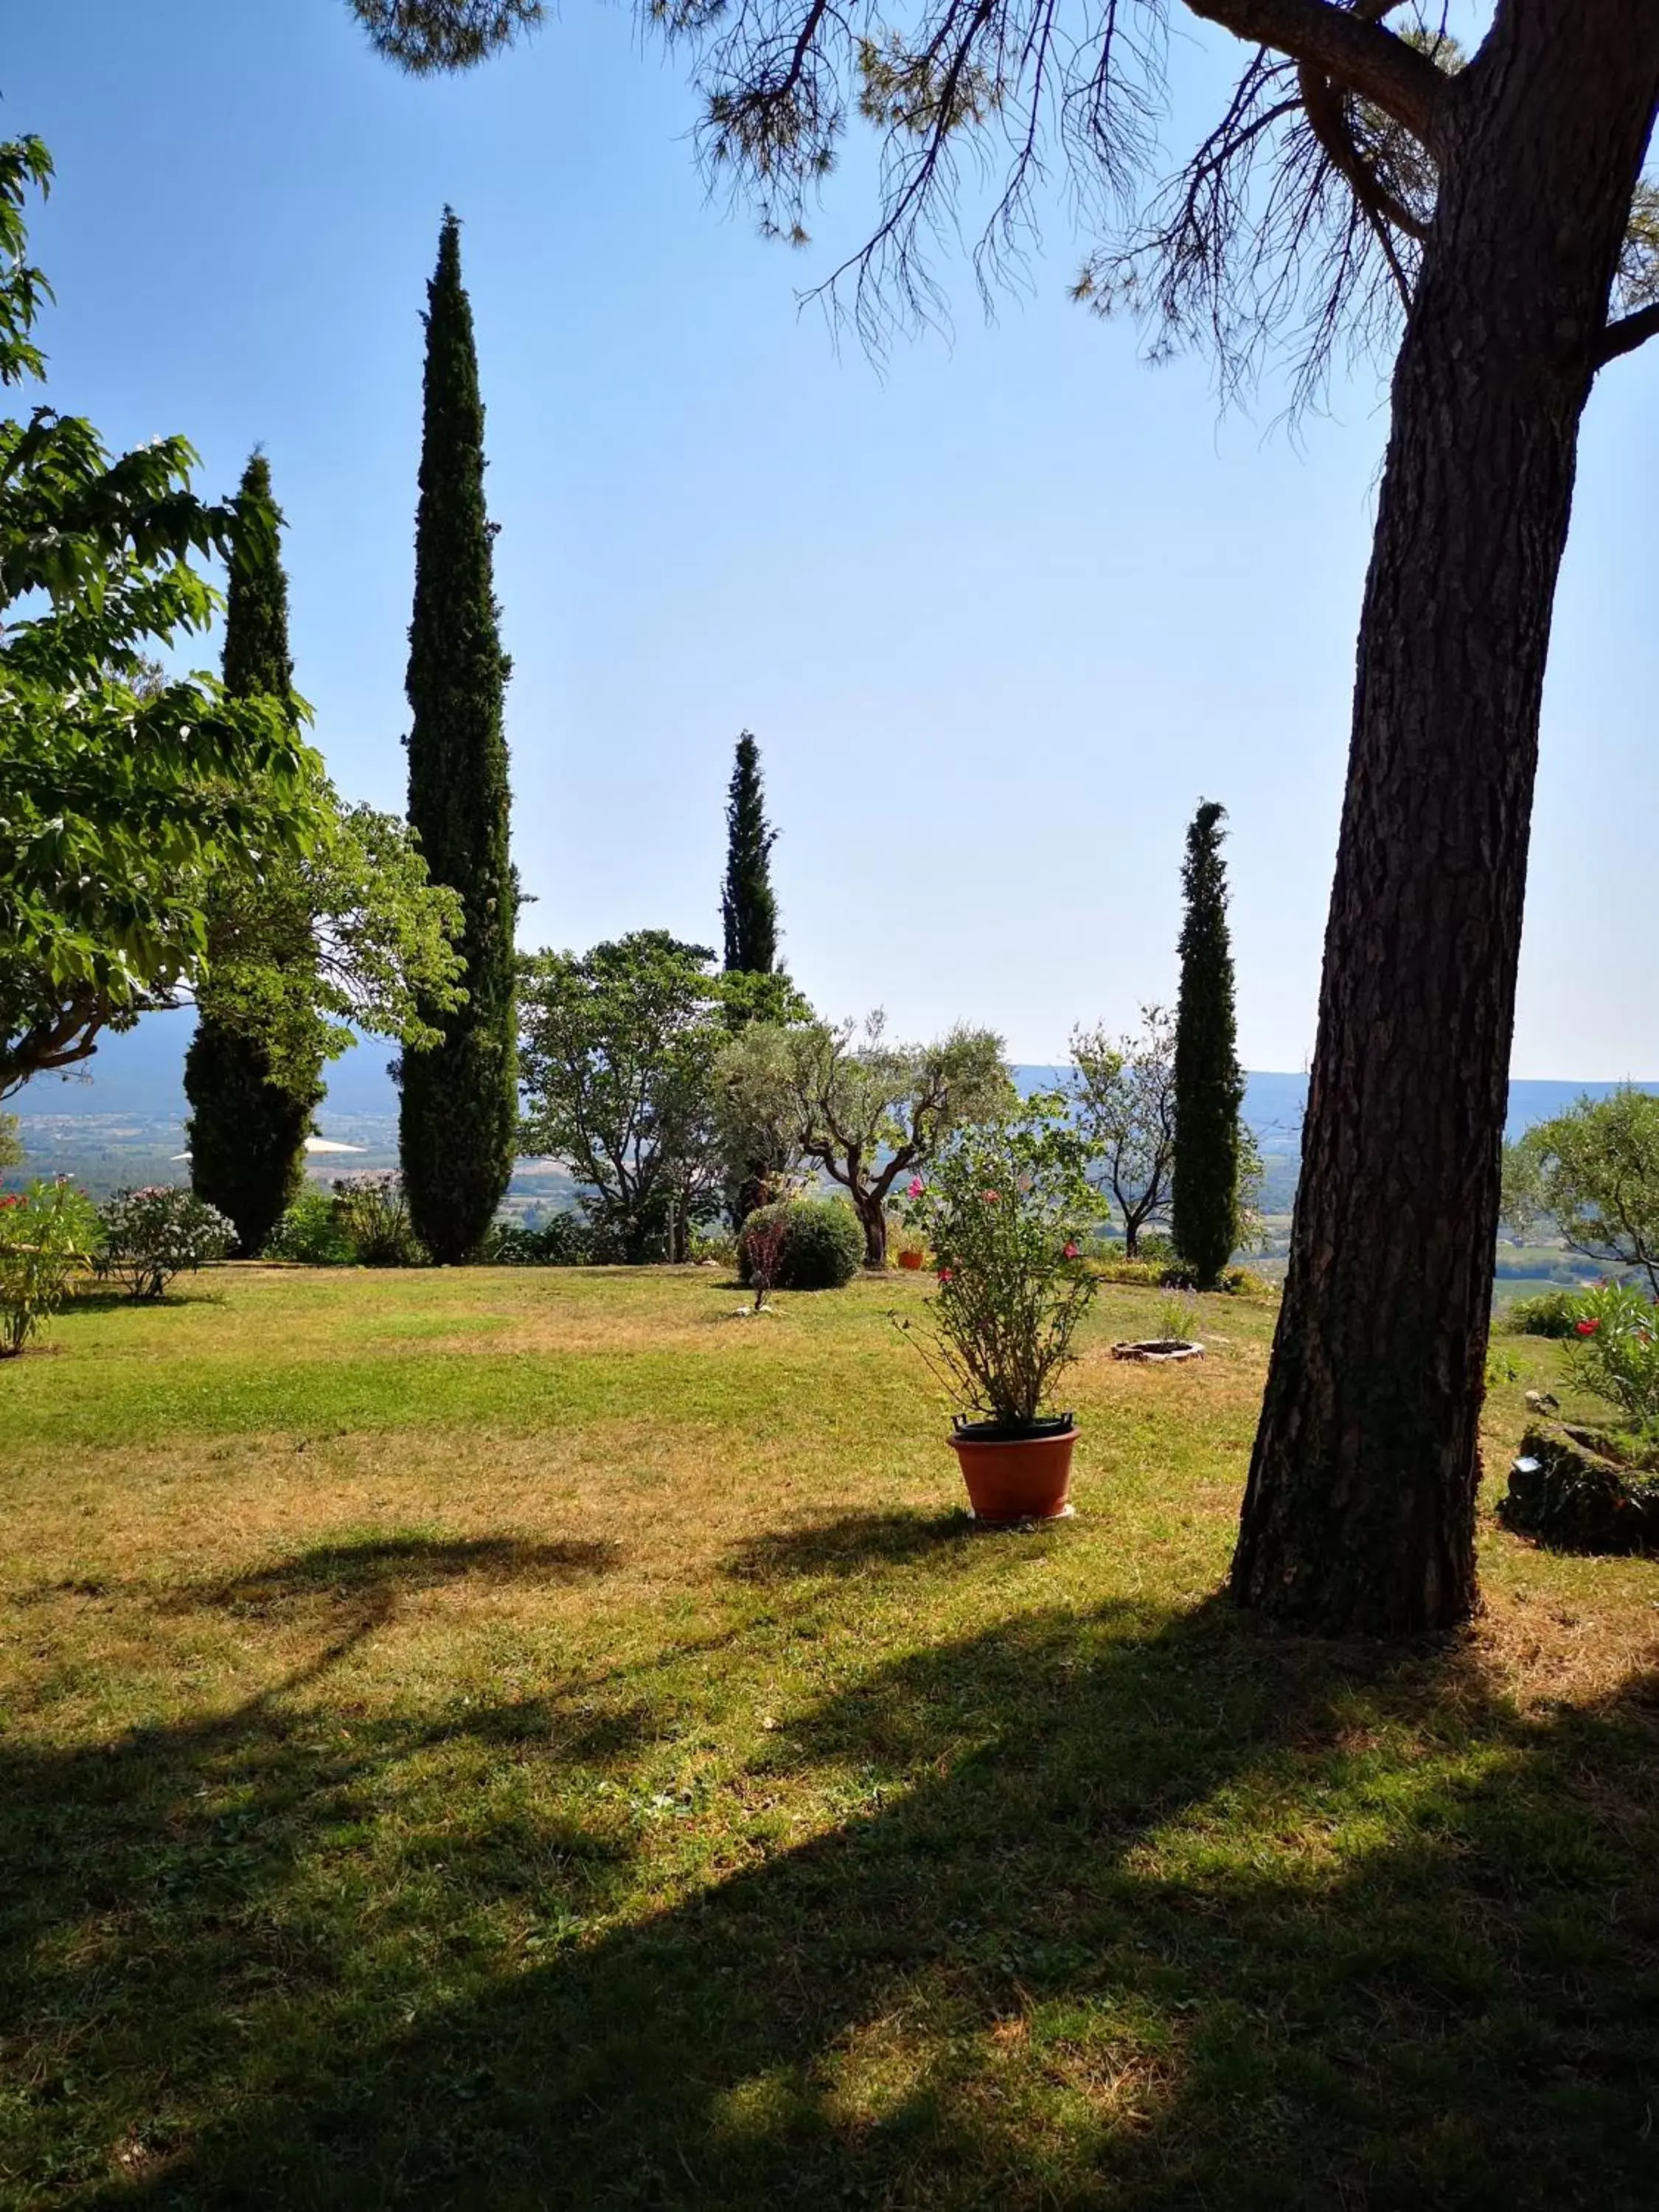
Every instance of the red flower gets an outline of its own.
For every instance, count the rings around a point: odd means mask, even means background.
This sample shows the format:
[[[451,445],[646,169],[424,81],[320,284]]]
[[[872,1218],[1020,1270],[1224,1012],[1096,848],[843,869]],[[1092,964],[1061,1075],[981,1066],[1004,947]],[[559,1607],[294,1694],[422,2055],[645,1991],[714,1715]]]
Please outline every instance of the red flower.
[[[1000,1202],[999,1194],[994,1190],[985,1190],[981,1194],[983,1201],[989,1204],[995,1204]]]
[[[952,1279],[953,1271],[948,1267],[942,1267],[939,1270],[938,1279],[942,1284],[947,1284]]]
[[[1068,1260],[1076,1258],[1079,1254],[1079,1248],[1074,1242],[1067,1242],[1063,1249],[1063,1256]]]
[[[1599,1331],[1601,1325],[1600,1319],[1593,1317],[1585,1317],[1578,1321],[1575,1325],[1576,1334],[1582,1338],[1592,1336]]]

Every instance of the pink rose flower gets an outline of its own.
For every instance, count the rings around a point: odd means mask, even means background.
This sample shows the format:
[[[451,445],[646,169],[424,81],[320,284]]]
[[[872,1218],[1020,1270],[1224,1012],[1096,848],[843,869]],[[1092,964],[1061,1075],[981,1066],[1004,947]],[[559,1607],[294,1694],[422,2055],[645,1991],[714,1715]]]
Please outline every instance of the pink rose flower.
[[[925,1185],[920,1176],[912,1178],[907,1188],[908,1195],[913,1199],[918,1198],[924,1194]]]

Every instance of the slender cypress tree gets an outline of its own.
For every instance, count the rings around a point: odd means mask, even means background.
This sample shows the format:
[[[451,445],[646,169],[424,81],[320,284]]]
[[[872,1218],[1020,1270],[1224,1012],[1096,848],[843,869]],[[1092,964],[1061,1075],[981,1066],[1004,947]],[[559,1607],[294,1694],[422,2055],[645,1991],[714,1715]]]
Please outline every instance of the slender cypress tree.
[[[1240,1110],[1245,1090],[1237,1056],[1234,975],[1226,910],[1227,885],[1222,854],[1224,807],[1208,801],[1200,805],[1188,831],[1183,874],[1185,914],[1180,945],[1182,967],[1174,1061],[1175,1142],[1170,1231],[1177,1255],[1202,1289],[1215,1287],[1237,1243]]]
[[[443,1041],[427,1051],[405,1050],[401,1061],[400,1154],[415,1231],[435,1261],[453,1264],[474,1254],[511,1179],[517,1119],[514,937],[518,890],[509,854],[509,793],[502,698],[509,665],[501,646],[492,575],[492,533],[484,503],[484,427],[470,302],[461,280],[459,220],[446,209],[428,300],[414,604],[406,689],[413,718],[409,740],[409,816],[434,880],[456,890],[464,908],[465,1004],[448,1014],[422,1010]]]
[[[777,833],[767,822],[757,742],[746,730],[738,738],[727,804],[728,854],[722,901],[725,938],[725,968],[727,972],[769,974],[776,969],[777,933],[776,898],[770,882],[769,855]]]
[[[231,1218],[242,1255],[256,1256],[301,1187],[304,1145],[324,1089],[320,1045],[314,1059],[295,1065],[291,1055],[276,1068],[268,1047],[247,1025],[228,1018],[224,987],[216,989],[212,968],[199,995],[198,1028],[186,1057],[184,1084],[192,1110],[188,1126],[193,1189]],[[234,697],[294,698],[289,643],[287,584],[278,544],[256,540],[232,569],[222,668],[226,689]],[[278,872],[257,897],[257,912],[239,921],[258,936],[260,957],[280,966],[289,988],[316,957],[309,917],[298,887]],[[243,501],[270,501],[269,462],[256,450],[240,483]],[[210,951],[234,962],[236,943],[212,941],[229,921],[210,906]]]

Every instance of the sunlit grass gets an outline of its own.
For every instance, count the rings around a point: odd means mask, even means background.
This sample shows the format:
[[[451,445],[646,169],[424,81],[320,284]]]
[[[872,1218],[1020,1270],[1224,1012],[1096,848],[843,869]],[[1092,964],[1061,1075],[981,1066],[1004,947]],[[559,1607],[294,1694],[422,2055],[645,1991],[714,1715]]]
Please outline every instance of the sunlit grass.
[[[1453,1644],[1389,1656],[1277,1638],[1218,1604],[1273,1316],[1264,1305],[1205,1301],[1206,1362],[1162,1372],[1113,1364],[1109,1343],[1156,1324],[1158,1293],[1105,1292],[1078,1371],[1077,1519],[1029,1535],[975,1536],[962,1515],[943,1409],[886,1311],[921,1293],[901,1278],[738,1319],[742,1295],[708,1271],[346,1273],[225,1269],[154,1310],[103,1304],[65,1315],[47,1352],[0,1370],[1,2194],[20,2204],[1633,2206],[1654,2202],[1659,2021],[1652,1668],[1659,1572],[1650,1562],[1552,1559],[1483,1523],[1487,1620]],[[1522,1340],[1490,1413],[1494,1474],[1557,1350]]]

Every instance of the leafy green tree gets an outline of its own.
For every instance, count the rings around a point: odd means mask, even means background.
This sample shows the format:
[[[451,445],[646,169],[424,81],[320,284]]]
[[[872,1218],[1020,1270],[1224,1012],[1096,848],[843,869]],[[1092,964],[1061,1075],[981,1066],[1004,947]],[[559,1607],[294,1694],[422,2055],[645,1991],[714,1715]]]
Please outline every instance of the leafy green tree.
[[[1583,1097],[1571,1111],[1536,1126],[1506,1150],[1504,1168],[1504,1217],[1522,1231],[1541,1216],[1551,1218],[1569,1248],[1600,1262],[1644,1275],[1653,1297],[1659,1299],[1659,1095],[1623,1087],[1600,1101]]]
[[[769,855],[778,833],[767,821],[757,742],[746,730],[738,737],[727,805],[728,855],[722,898],[726,969],[728,972],[770,973],[777,964],[777,918],[775,897],[770,878]]]
[[[715,1113],[714,1067],[730,1039],[726,980],[713,972],[714,951],[651,929],[598,945],[583,956],[544,951],[526,960],[520,989],[522,1030],[520,1059],[526,1107],[520,1142],[525,1152],[562,1159],[582,1188],[579,1201],[602,1239],[629,1262],[686,1258],[691,1227],[718,1212],[726,1162]]]
[[[1237,1057],[1234,977],[1228,925],[1225,868],[1221,854],[1224,809],[1212,801],[1200,805],[1188,832],[1183,877],[1185,911],[1181,942],[1181,977],[1173,1063],[1175,1144],[1170,1206],[1171,1236],[1179,1256],[1201,1289],[1215,1287],[1237,1243],[1240,1169],[1240,1110],[1245,1088]]]
[[[270,698],[234,699],[209,676],[159,679],[148,650],[205,627],[220,602],[191,558],[219,553],[236,572],[271,538],[275,517],[258,502],[206,505],[189,489],[194,453],[175,436],[112,459],[87,421],[37,405],[27,421],[0,421],[0,1097],[37,1074],[85,1060],[106,1028],[121,1029],[204,972],[210,886],[258,877],[275,854],[304,853],[319,829],[318,760],[299,740],[294,715]],[[52,163],[38,139],[0,144],[0,385],[40,378],[45,365],[32,333],[48,288],[27,259],[25,208],[30,186],[46,188]]]
[[[216,896],[212,907],[211,1024],[201,1023],[186,1062],[186,1085],[195,1108],[190,1131],[195,1187],[234,1221],[241,1250],[261,1250],[301,1182],[304,1140],[323,1091],[323,1067],[368,1034],[412,1047],[437,1039],[431,1016],[459,1003],[461,904],[455,892],[429,881],[423,855],[399,819],[365,805],[346,805],[327,785],[321,793],[324,826],[304,861],[282,863],[264,883],[248,882]],[[215,1105],[204,1114],[201,1093],[209,1090]]]
[[[924,1166],[954,1131],[1005,1110],[1014,1096],[999,1037],[988,1030],[959,1027],[927,1046],[889,1043],[879,1013],[867,1021],[861,1036],[852,1023],[754,1024],[732,1040],[719,1065],[720,1115],[730,1141],[751,1155],[786,1152],[814,1164],[847,1191],[865,1232],[866,1266],[885,1266],[888,1198],[899,1179]]]
[[[0,1114],[0,1172],[22,1164],[26,1156],[16,1117]]]
[[[198,1024],[185,1060],[184,1086],[191,1107],[189,1130],[193,1190],[234,1222],[240,1251],[251,1257],[261,1250],[303,1180],[304,1141],[324,1091],[322,1040],[274,1062],[270,1042],[233,1010],[221,1011],[213,972],[224,958],[223,925],[216,929],[210,908],[210,973],[198,994]],[[270,697],[297,718],[289,641],[287,581],[276,539],[264,535],[230,580],[222,670],[226,694],[232,698]],[[277,863],[252,895],[261,937],[290,991],[303,993],[316,968],[311,917],[297,863]],[[245,467],[239,499],[241,506],[275,514],[269,462],[257,451]]]
[[[484,424],[470,301],[462,283],[458,219],[446,210],[428,301],[414,605],[406,690],[414,717],[409,739],[409,818],[434,880],[459,893],[463,910],[464,1004],[425,1009],[439,1042],[404,1052],[401,1066],[400,1152],[410,1208],[420,1241],[440,1264],[469,1259],[477,1250],[511,1177],[517,1116],[514,936],[519,892],[510,858],[508,764],[502,717],[508,661],[501,647],[492,573],[492,534],[484,501]]]
[[[1287,1281],[1231,1579],[1237,1599],[1318,1632],[1409,1633],[1462,1621],[1479,1602],[1473,1537],[1500,1156],[1547,648],[1586,403],[1608,369],[1659,333],[1659,226],[1646,162],[1659,99],[1659,11],[1650,0],[1486,0],[1468,52],[1446,39],[1446,9],[1418,0],[1139,0],[1069,13],[1040,0],[901,0],[867,35],[837,9],[759,0],[744,10],[652,9],[663,33],[688,50],[704,102],[700,143],[711,173],[750,190],[769,234],[799,242],[848,129],[866,124],[881,140],[879,215],[829,287],[873,343],[939,307],[927,247],[955,230],[963,176],[994,175],[977,270],[990,278],[1029,240],[1038,182],[1063,161],[1101,236],[1076,289],[1100,311],[1144,316],[1157,354],[1188,343],[1212,346],[1227,394],[1290,353],[1298,404],[1316,396],[1332,357],[1395,347],[1389,435],[1358,640],[1348,778],[1324,949],[1319,1032]],[[349,0],[381,50],[410,69],[467,66],[550,14],[534,0]],[[1196,18],[1243,41],[1241,71],[1213,128],[1175,175],[1162,166],[1168,25]]]
[[[1073,1114],[1097,1151],[1097,1176],[1116,1207],[1124,1231],[1126,1258],[1136,1259],[1141,1234],[1168,1221],[1175,1152],[1175,1018],[1165,1008],[1152,1004],[1142,1007],[1139,1033],[1110,1038],[1103,1028],[1075,1030],[1070,1041],[1073,1070],[1069,1087]]]

